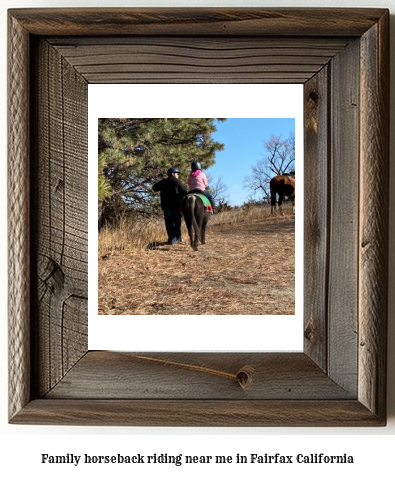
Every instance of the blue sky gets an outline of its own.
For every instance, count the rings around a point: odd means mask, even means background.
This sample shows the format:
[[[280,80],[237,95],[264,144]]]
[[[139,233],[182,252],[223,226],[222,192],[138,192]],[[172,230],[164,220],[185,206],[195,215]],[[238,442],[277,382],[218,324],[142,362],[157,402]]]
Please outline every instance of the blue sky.
[[[287,139],[290,133],[295,131],[295,122],[294,118],[228,118],[224,123],[217,123],[217,132],[212,135],[215,140],[225,144],[224,151],[216,153],[215,165],[205,171],[215,180],[221,177],[223,181],[228,187],[227,196],[231,205],[240,205],[247,200],[251,192],[243,188],[244,177],[251,175],[251,166],[265,156],[266,151],[263,144],[269,139],[271,135],[281,135],[282,139]]]

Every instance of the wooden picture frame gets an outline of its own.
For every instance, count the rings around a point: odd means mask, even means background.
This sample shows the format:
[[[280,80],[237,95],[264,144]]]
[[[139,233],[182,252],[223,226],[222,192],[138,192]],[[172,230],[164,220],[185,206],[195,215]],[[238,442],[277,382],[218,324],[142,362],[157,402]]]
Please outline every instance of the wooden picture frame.
[[[164,9],[13,9],[9,13],[9,421],[16,424],[171,426],[383,426],[386,422],[386,360],[389,128],[389,12],[385,9],[196,9],[192,8]],[[87,350],[87,87],[89,83],[123,83],[170,83],[304,83],[305,177],[304,259],[305,264],[304,353],[157,353],[143,354]]]

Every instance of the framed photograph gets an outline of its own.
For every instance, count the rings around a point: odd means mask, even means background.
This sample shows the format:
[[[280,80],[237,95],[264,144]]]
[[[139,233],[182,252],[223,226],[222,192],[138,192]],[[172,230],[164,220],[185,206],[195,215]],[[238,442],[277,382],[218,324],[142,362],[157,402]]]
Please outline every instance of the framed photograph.
[[[249,94],[255,98],[254,102],[246,101],[244,84],[200,84],[93,84],[88,85],[89,190],[88,349],[93,350],[146,351],[303,351],[303,84],[249,84]],[[206,244],[193,253],[184,217],[181,223],[183,243],[169,245],[162,212],[159,208],[159,195],[150,191],[154,183],[167,184],[163,177],[170,166],[177,165],[179,178],[186,187],[191,180],[191,150],[202,157],[203,170],[213,188],[218,214],[209,216]],[[298,171],[298,206],[294,215],[292,200],[284,202],[284,217],[277,210],[271,215],[270,191],[265,179],[274,175],[269,167]],[[99,204],[99,235],[98,230],[98,155],[106,166],[101,169],[113,191],[117,190],[120,177],[128,177],[127,187],[121,186],[127,212],[114,215],[114,200],[105,198]],[[157,135],[159,153],[152,152],[152,146],[147,147],[147,157],[141,170],[142,146],[131,153],[124,167],[123,152],[119,163],[113,160],[116,146],[111,143],[109,131],[120,132],[120,141],[145,143],[141,135],[149,134],[148,141],[152,144],[152,135]],[[207,168],[212,153],[209,144],[216,144],[215,165]],[[219,177],[227,187],[222,197],[215,185]],[[244,329],[255,330],[255,334],[240,334],[241,315]],[[251,200],[251,189],[258,186],[260,191]],[[204,149],[200,147],[203,135],[207,138]],[[174,130],[177,146],[171,146]],[[159,169],[152,163],[155,158],[159,164]],[[209,116],[222,119],[200,119]],[[199,151],[193,150],[196,141]],[[133,112],[135,118],[127,118]]]
[[[260,9],[129,8],[81,9],[9,9],[8,51],[9,180],[9,422],[17,424],[161,426],[380,426],[386,425],[386,362],[389,132],[389,13],[387,9]],[[304,135],[303,184],[303,351],[294,352],[225,351],[217,352],[185,351],[160,352],[89,350],[88,341],[88,84],[245,84],[246,101],[255,101],[248,93],[250,84],[303,84]],[[257,334],[257,330],[244,324],[240,316],[240,336]],[[199,317],[195,317],[193,327],[199,327]]]

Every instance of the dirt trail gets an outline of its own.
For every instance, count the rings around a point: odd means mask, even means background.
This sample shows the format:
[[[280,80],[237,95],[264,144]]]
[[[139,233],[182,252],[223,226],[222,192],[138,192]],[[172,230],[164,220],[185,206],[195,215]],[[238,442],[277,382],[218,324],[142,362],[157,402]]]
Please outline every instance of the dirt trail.
[[[295,223],[293,217],[275,217],[245,223],[207,227],[207,245],[200,245],[196,253],[190,248],[189,241],[184,237],[185,243],[173,246],[159,245],[152,250],[118,253],[114,253],[99,261],[99,314],[110,315],[266,315],[293,315],[295,306]]]

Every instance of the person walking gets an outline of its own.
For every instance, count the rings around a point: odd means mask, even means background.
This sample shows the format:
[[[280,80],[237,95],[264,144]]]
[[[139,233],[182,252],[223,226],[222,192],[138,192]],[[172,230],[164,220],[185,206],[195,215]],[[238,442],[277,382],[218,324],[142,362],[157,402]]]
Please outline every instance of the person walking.
[[[167,170],[167,177],[153,185],[152,189],[156,192],[160,192],[161,205],[164,215],[165,224],[168,237],[168,244],[173,245],[177,242],[182,242],[181,229],[181,214],[180,205],[182,200],[187,194],[187,190],[183,183],[180,181],[179,176],[180,171],[175,166]]]

